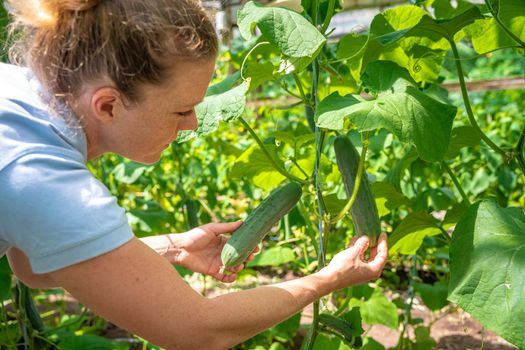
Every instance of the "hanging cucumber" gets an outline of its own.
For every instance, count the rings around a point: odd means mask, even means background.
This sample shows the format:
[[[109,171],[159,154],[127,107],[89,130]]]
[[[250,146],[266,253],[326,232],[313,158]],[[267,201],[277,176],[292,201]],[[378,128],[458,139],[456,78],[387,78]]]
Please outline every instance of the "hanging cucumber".
[[[254,209],[248,216],[240,228],[235,231],[222,250],[221,257],[224,266],[229,267],[236,266],[244,262],[253,251],[257,245],[266,235],[273,226],[286,214],[294,207],[301,197],[302,193],[301,186],[294,182],[285,185],[275,190]]]
[[[358,235],[366,235],[370,238],[371,246],[376,246],[378,238],[381,232],[380,221],[377,208],[376,203],[367,178],[366,172],[363,171],[357,196],[355,201],[350,210],[355,230]],[[345,136],[337,136],[334,142],[334,149],[339,170],[342,176],[343,181],[348,198],[351,196],[354,188],[355,180],[358,170],[360,156],[349,138]]]
[[[185,204],[186,205],[187,223],[189,229],[195,228],[195,227],[199,226],[198,215],[198,209],[196,201],[188,197]]]
[[[309,128],[313,132],[315,132],[315,111],[313,107],[305,104],[305,105],[304,109]]]

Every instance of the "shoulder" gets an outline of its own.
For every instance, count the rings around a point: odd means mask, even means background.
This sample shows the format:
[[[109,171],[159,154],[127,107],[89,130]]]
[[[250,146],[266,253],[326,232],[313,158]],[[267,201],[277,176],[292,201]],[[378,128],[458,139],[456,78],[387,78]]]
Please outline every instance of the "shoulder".
[[[76,157],[80,158],[85,162],[87,146],[84,132],[75,118],[71,115],[71,120],[65,120],[60,116],[55,115],[39,96],[38,92],[38,84],[31,76],[30,72],[24,68],[6,64],[0,64],[0,154],[4,154],[0,162],[0,171],[11,162],[24,155],[33,152],[44,153],[48,150],[61,150],[66,154],[76,153]]]

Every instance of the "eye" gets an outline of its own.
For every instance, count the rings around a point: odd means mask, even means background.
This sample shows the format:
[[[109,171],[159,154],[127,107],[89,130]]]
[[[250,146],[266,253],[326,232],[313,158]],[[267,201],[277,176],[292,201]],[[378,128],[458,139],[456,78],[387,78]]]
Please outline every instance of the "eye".
[[[193,110],[188,110],[190,111],[180,112],[175,113],[183,117],[187,117],[192,115],[193,114]]]

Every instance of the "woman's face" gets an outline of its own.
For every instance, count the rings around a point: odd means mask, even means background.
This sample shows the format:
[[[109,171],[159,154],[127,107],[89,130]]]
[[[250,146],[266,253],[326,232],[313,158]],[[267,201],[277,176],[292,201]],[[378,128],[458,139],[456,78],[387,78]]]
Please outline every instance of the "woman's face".
[[[178,61],[170,72],[170,76],[161,86],[147,85],[140,92],[142,97],[140,101],[132,105],[123,107],[115,116],[111,128],[105,129],[112,135],[105,135],[107,148],[113,152],[140,163],[150,164],[159,161],[162,152],[177,138],[178,132],[182,130],[195,130],[198,125],[194,107],[203,100],[214,71],[215,61],[195,61]]]

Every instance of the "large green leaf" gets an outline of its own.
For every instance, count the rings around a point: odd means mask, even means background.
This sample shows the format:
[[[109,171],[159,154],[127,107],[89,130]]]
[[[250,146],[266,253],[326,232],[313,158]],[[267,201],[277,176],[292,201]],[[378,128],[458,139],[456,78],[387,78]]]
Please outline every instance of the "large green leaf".
[[[454,36],[461,30],[468,25],[472,24],[475,20],[484,18],[477,7],[473,7],[463,13],[451,19],[443,20],[436,20],[428,16],[423,16],[420,20],[414,27],[386,34],[381,36],[376,39],[383,45],[388,45],[404,37],[414,36],[419,37],[429,37],[432,39],[436,39],[436,35],[440,36],[448,40],[454,40]]]
[[[246,177],[252,179],[254,184],[266,190],[269,190],[279,185],[286,177],[277,171],[265,153],[256,145],[254,145],[245,151],[235,162],[230,171],[230,176],[235,179],[240,179]],[[270,145],[264,145],[272,155],[275,161],[283,167],[285,166],[278,158],[275,148]]]
[[[523,300],[525,293],[525,279],[523,275],[525,268],[525,216],[523,210],[518,208],[501,208],[493,201],[482,201],[470,207],[458,224],[452,236],[452,241],[450,247],[450,265],[451,277],[449,285],[449,300],[457,304],[477,319],[486,327],[494,331],[507,340],[520,348],[525,348],[524,332],[525,328],[525,304]]]
[[[474,48],[478,53],[485,53],[509,46],[517,46],[518,44],[497,22],[494,18],[486,18],[478,21],[464,29],[466,33],[470,38]],[[518,38],[523,42],[525,41],[525,2],[522,0],[506,0],[504,1],[498,1],[499,5],[499,9],[498,16],[502,23]]]
[[[203,102],[196,106],[196,110],[199,128],[195,131],[188,131],[180,132],[177,142],[184,142],[196,137],[203,137],[212,133],[218,128],[221,121],[229,122],[237,119],[244,111],[246,100],[245,96],[249,87],[249,81],[245,81],[237,87],[212,95],[208,95]],[[214,89],[212,86],[209,91],[221,91],[221,89]]]
[[[481,138],[476,130],[471,126],[460,126],[453,129],[451,135],[451,140],[447,151],[444,159],[452,159],[459,155],[461,148],[466,147],[472,147],[476,146],[480,144]]]
[[[278,266],[295,260],[296,256],[293,250],[286,247],[279,246],[264,250],[260,253],[256,255],[252,261],[248,262],[246,266],[250,267],[259,266]]]
[[[406,205],[410,204],[409,199],[397,190],[392,184],[385,182],[372,182],[372,188],[378,209],[379,215],[381,217],[389,213],[393,209],[397,208],[402,205]]]
[[[313,60],[327,39],[307,20],[301,15],[287,8],[273,7],[268,7],[249,0],[239,11],[237,17],[237,22],[241,35],[246,39],[251,38],[256,25],[265,38],[282,53],[293,66],[299,66],[304,67]]]
[[[440,68],[444,57],[448,48],[448,44],[445,39],[438,36],[438,35],[403,37],[397,42],[386,46],[381,44],[376,38],[395,32],[404,32],[408,31],[417,24],[423,18],[428,16],[428,12],[417,6],[405,5],[407,6],[400,6],[389,9],[375,16],[370,27],[370,35],[362,62],[362,66],[365,67],[371,62],[378,60],[389,60],[394,62],[406,69],[417,82],[434,82],[438,80]]]
[[[403,254],[414,255],[421,245],[425,237],[439,234],[441,232],[437,225],[437,220],[429,214],[425,212],[409,213],[395,230],[389,238],[390,254],[400,253]]]
[[[376,288],[369,299],[360,303],[360,309],[363,323],[370,325],[381,324],[396,330],[399,323],[397,309],[396,305],[387,298],[379,288]]]
[[[378,95],[377,100],[360,102],[357,98],[332,94],[321,102],[316,113],[316,122],[319,127],[338,130],[344,127],[344,120],[347,116],[359,131],[366,131],[383,128],[392,132],[401,140],[415,145],[420,156],[424,160],[432,162],[442,160],[448,148],[453,120],[456,114],[456,107],[442,103],[428,96],[419,90],[406,71],[392,62],[386,61],[377,61],[368,65],[363,76],[363,82],[366,87]]]

